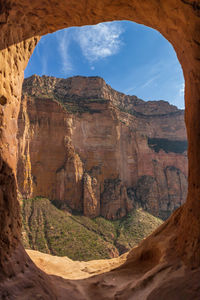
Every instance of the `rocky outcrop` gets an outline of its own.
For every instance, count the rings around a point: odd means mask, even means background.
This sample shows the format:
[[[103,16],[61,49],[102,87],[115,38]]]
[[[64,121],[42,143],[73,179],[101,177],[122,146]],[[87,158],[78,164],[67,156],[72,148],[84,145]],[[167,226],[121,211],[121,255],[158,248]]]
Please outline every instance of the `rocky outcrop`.
[[[80,200],[82,196],[82,190],[83,168],[83,164],[79,156],[75,151],[74,148],[69,141],[65,141],[68,139],[64,136],[65,142],[65,147],[64,145],[65,155],[65,162],[61,168],[57,169],[55,175],[51,170],[49,176],[54,178],[51,177],[52,183],[52,187],[48,186],[51,188],[52,194],[48,193],[47,191],[43,191],[47,196],[51,194],[50,199],[58,200],[62,209],[66,204],[70,209],[75,210],[82,211],[82,204]],[[53,179],[56,178],[56,183]],[[37,194],[37,187],[35,192]],[[53,194],[55,189],[55,195]]]
[[[43,196],[55,201],[62,208],[78,211],[87,216],[93,217],[101,215],[109,219],[115,219],[123,217],[134,207],[141,206],[156,216],[166,219],[169,215],[185,201],[187,188],[187,145],[184,121],[184,112],[164,101],[154,101],[146,102],[134,96],[127,96],[112,89],[101,77],[74,77],[66,79],[60,79],[45,76],[41,77],[35,75],[24,80],[23,91],[23,98],[18,122],[19,128],[18,138],[19,142],[19,160],[17,173],[19,189],[23,197]]]
[[[92,217],[96,217],[100,215],[100,186],[96,178],[90,176],[89,174],[85,173],[83,179],[83,212],[85,216]]]
[[[104,190],[102,194],[101,201],[101,215],[105,216],[109,219],[112,219],[121,218],[127,215],[127,213],[133,209],[134,205],[134,201],[131,201],[127,194],[127,189],[120,179],[115,179],[113,180],[109,179],[104,181]]]

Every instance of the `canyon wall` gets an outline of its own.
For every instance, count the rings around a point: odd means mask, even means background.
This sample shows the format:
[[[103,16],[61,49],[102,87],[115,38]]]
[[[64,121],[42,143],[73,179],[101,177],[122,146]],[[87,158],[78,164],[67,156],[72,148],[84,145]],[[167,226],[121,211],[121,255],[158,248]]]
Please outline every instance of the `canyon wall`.
[[[45,76],[41,77],[35,75],[24,80],[23,89],[23,97],[18,122],[19,129],[18,134],[19,141],[17,174],[19,190],[24,198],[39,196],[47,197],[53,201],[61,208],[80,212],[89,217],[103,216],[109,219],[116,219],[124,216],[135,207],[141,206],[154,215],[165,219],[185,201],[187,189],[187,145],[184,121],[184,112],[164,101],[152,101],[146,102],[134,96],[127,96],[112,89],[101,77],[74,77],[66,79],[60,79]]]

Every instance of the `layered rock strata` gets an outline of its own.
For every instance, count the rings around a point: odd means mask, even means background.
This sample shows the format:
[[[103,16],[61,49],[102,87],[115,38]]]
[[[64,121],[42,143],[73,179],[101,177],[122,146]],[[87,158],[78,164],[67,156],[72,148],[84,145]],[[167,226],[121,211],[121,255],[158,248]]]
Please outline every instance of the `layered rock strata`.
[[[35,75],[24,80],[22,103],[18,121],[19,129],[18,135],[19,143],[17,176],[19,189],[23,197],[43,196],[55,201],[59,207],[78,211],[89,217],[95,217],[101,215],[109,219],[115,219],[123,217],[136,206],[141,206],[156,216],[166,219],[169,215],[185,201],[187,188],[187,145],[184,121],[184,112],[164,101],[152,101],[146,102],[134,96],[127,96],[112,89],[101,77],[76,77],[65,79],[60,79],[45,76],[41,77]]]

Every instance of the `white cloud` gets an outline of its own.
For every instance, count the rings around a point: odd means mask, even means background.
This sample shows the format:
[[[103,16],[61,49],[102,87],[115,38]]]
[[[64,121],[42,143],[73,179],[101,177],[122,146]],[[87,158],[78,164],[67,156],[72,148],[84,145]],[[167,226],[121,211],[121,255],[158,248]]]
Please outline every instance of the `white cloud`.
[[[152,78],[148,80],[143,84],[140,86],[140,89],[143,89],[151,85],[152,85],[152,84],[155,80],[159,78],[159,75],[157,75]]]
[[[69,75],[73,71],[73,67],[72,58],[70,54],[69,48],[72,41],[76,41],[79,45],[83,54],[90,63],[92,63],[100,59],[116,54],[120,49],[123,44],[121,40],[120,41],[120,36],[123,31],[122,27],[118,23],[108,22],[106,23],[101,23],[97,25],[79,27],[75,28],[70,28],[59,31],[55,33],[58,44],[58,48],[62,61],[62,71],[64,75]],[[92,66],[90,70],[94,70],[94,66]]]
[[[117,23],[106,22],[108,23],[101,23],[96,25],[90,26],[85,26],[81,28],[76,31],[75,39],[79,44],[81,48],[83,54],[90,63],[107,57],[118,53],[123,43],[120,39],[120,36],[123,31],[121,26]]]
[[[129,92],[135,91],[137,92],[142,90],[150,86],[154,86],[156,85],[155,81],[160,77],[160,74],[156,74],[158,75],[153,76],[153,78],[151,78],[145,82],[142,83],[135,86],[132,86],[126,89],[125,92],[127,93],[131,93]]]
[[[42,62],[42,74],[47,74],[47,69],[48,71],[47,64],[47,58],[45,57],[43,57]]]
[[[183,82],[184,83],[179,83],[175,86],[176,90],[176,94],[172,102],[175,105],[180,109],[184,109],[185,104],[184,99],[185,83]]]
[[[127,88],[125,91],[126,95],[127,94],[135,90],[135,86],[130,86],[132,87]]]
[[[48,55],[45,55],[45,56],[41,54],[42,50],[42,45],[46,44],[45,43],[45,39],[43,36],[40,40],[40,41],[36,47],[35,51],[39,61],[40,61],[41,65],[41,70],[40,70],[42,75],[45,74],[47,74],[48,68],[47,61],[48,63]]]
[[[62,61],[62,71],[64,75],[66,75],[70,73],[73,69],[73,68],[70,55],[69,54],[69,47],[71,40],[71,33],[69,29],[65,29],[61,31],[59,31],[56,33],[56,37],[58,42],[58,46],[60,54]]]
[[[179,96],[184,96],[185,87],[185,83],[182,83],[179,89]]]

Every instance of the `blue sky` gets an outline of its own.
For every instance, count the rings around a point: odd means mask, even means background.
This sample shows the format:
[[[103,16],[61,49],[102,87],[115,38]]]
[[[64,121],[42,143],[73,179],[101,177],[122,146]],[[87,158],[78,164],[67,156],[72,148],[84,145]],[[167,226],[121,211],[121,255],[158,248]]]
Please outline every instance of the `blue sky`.
[[[92,26],[74,27],[58,31],[54,33],[42,37],[35,50],[31,58],[25,71],[25,77],[29,77],[33,74],[46,75],[65,78],[77,75],[88,76],[101,76],[113,88],[121,92],[131,95],[135,95],[144,100],[166,100],[180,108],[184,108],[184,80],[182,70],[174,50],[170,43],[158,32],[148,27],[127,21],[121,21],[119,22],[108,22]]]

